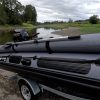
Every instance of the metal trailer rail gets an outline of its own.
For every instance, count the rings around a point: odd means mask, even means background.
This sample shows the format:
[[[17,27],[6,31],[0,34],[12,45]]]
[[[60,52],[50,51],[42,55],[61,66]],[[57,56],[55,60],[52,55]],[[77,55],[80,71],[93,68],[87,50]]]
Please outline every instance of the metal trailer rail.
[[[57,91],[62,91],[60,92],[64,93],[71,95],[78,97],[81,99],[82,96],[82,98],[91,99],[96,99],[100,98],[100,81],[95,79],[83,77],[78,75],[74,73],[75,74],[71,73],[66,73],[68,72],[64,73],[63,71],[53,70],[54,69],[41,68],[33,68],[28,66],[20,65],[12,63],[8,63],[3,61],[0,61],[0,68],[10,71],[17,73],[21,76],[35,81],[36,82],[43,85],[40,86],[47,88],[45,87],[48,87],[52,88],[50,89],[52,92],[54,88],[55,93],[57,94]],[[59,88],[57,87],[61,87],[62,89],[63,90],[59,90]],[[66,95],[63,97],[69,97],[71,96]],[[61,94],[62,97],[65,94]],[[61,93],[59,92],[58,92],[59,95]],[[47,89],[49,90],[49,88]],[[69,98],[71,99],[73,98]],[[78,100],[77,98],[76,100]]]

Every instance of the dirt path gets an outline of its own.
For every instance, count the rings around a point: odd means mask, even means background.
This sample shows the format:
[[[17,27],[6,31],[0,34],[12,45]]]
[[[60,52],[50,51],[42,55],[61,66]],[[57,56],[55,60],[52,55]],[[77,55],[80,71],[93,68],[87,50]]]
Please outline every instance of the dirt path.
[[[17,84],[16,85],[16,80],[11,80],[9,79],[11,75],[12,77],[14,74],[14,73],[0,69],[0,100],[23,100],[20,95]]]
[[[76,35],[80,35],[81,33],[79,28],[75,27],[69,27],[60,31],[51,32],[54,34],[62,35],[63,36],[67,36],[65,35],[69,36]]]
[[[0,69],[0,100],[23,100],[20,94],[19,89],[17,84],[17,80],[8,79],[15,75],[15,73],[14,73]],[[68,100],[66,99],[65,99],[56,95],[53,94],[46,91],[45,91],[38,96],[38,100]]]

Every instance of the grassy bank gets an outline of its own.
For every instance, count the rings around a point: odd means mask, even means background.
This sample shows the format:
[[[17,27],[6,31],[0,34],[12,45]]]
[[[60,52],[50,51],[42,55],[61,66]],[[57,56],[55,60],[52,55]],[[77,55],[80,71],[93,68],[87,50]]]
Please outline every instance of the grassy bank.
[[[62,24],[48,24],[38,25],[39,28],[45,28],[50,29],[48,28],[59,29],[63,29],[68,27],[68,24],[66,23]]]
[[[81,32],[84,34],[96,33],[100,33],[100,24],[96,24],[94,25],[89,25],[81,27],[79,27]]]
[[[32,24],[23,23],[22,25],[12,25],[14,26],[10,25],[6,25],[0,26],[0,44],[2,44],[9,41],[12,41],[13,35],[13,30],[19,28],[24,28],[29,32],[27,33],[32,33],[34,27],[35,28],[37,27],[32,25]]]
[[[76,27],[80,28],[80,32],[83,34],[97,33],[100,33],[100,24],[96,24],[82,23],[66,23],[62,24],[49,24],[45,25],[47,24],[37,26],[40,27],[50,28],[57,29],[64,29],[70,27]]]
[[[30,30],[37,27],[38,26],[35,26],[31,24],[24,23],[21,25],[3,25],[1,26],[0,24],[0,30],[3,31],[7,31],[12,30],[18,28],[24,28],[28,30]]]
[[[78,27],[79,28],[81,33],[84,34],[96,33],[100,33],[100,24],[96,24],[92,25],[94,24],[84,23],[70,23],[56,24],[47,24],[39,25],[35,26],[31,24],[23,23],[23,24],[19,26],[17,25],[13,26],[9,25],[0,26],[0,44],[2,44],[8,41],[12,41],[13,35],[12,29],[13,30],[17,28],[24,28],[29,32],[27,33],[32,33],[33,29],[36,28],[45,28],[50,29],[48,28],[59,29],[65,29],[69,27]]]

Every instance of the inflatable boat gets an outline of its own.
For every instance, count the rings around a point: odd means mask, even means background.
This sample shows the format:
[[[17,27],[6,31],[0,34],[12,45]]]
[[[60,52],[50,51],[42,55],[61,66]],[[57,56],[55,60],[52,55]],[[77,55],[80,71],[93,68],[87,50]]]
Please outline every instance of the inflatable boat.
[[[5,52],[3,53],[8,52],[43,52],[56,53],[60,52],[61,53],[69,53],[67,52],[74,53],[100,53],[100,34],[90,34],[86,35],[76,36],[62,37],[58,38],[42,39],[37,39],[29,41],[19,42],[14,43],[12,42],[4,44],[6,45],[1,45],[0,47],[0,51],[1,53]]]
[[[14,43],[13,42],[5,44],[0,46],[0,68],[18,73],[19,74],[24,77],[26,77],[34,80],[37,82],[56,89],[79,97],[90,99],[94,99],[98,100],[98,97],[100,100],[100,34],[89,34],[87,35],[76,36],[66,37],[57,38],[45,39],[37,39],[29,41],[20,42]]]

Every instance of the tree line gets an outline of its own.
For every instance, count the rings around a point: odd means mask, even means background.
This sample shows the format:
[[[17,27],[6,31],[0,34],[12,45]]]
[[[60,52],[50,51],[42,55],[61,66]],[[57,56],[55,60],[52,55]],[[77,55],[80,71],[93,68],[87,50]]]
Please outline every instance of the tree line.
[[[90,19],[81,20],[77,20],[73,21],[70,17],[68,21],[52,21],[50,22],[46,21],[48,22],[44,22],[40,23],[42,22],[37,22],[39,25],[44,24],[57,24],[70,23],[80,23],[78,24],[87,23],[96,24],[100,23],[100,19],[99,19],[98,15],[93,15],[88,18]]]
[[[1,25],[8,24],[16,25],[17,24],[22,24],[24,22],[28,22],[32,24],[36,24],[37,20],[37,15],[35,7],[31,5],[27,5],[25,6],[21,4],[18,0],[0,0],[0,23]]]

